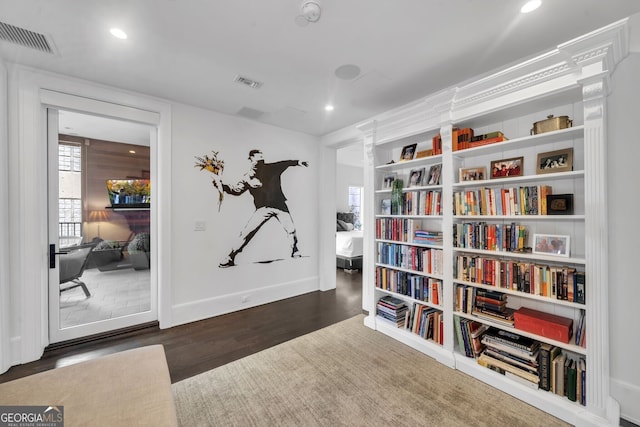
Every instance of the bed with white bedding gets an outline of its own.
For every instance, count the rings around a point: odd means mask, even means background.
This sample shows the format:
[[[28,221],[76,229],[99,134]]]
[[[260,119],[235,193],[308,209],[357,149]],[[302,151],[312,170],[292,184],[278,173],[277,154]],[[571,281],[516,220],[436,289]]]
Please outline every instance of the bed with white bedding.
[[[341,268],[349,271],[362,270],[363,243],[363,231],[354,230],[353,223],[353,214],[349,213],[338,213],[336,239],[336,260],[337,268]]]

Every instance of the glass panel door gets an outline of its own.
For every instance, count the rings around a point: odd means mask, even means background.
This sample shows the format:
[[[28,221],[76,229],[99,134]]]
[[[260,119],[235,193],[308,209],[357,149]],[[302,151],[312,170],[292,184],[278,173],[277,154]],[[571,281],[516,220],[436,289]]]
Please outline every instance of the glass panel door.
[[[50,342],[58,342],[152,321],[157,319],[157,293],[151,279],[153,268],[150,251],[151,231],[150,212],[152,208],[150,193],[151,135],[155,134],[149,126],[65,111],[49,110],[49,214],[51,251],[56,253],[55,264],[51,263],[49,296],[50,318]],[[146,135],[146,144],[140,142],[140,135]],[[124,129],[123,133],[113,133],[118,129]]]

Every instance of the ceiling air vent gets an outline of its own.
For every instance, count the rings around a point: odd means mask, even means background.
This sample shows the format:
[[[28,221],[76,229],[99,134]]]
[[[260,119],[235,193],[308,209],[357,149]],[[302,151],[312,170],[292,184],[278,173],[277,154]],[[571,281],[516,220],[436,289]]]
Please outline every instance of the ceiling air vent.
[[[234,81],[255,89],[257,89],[261,87],[263,83],[238,75],[237,74],[234,80]]]
[[[2,22],[0,22],[0,40],[6,41],[12,43],[25,47],[52,54],[54,53],[53,44],[49,41],[45,35],[38,33]]]

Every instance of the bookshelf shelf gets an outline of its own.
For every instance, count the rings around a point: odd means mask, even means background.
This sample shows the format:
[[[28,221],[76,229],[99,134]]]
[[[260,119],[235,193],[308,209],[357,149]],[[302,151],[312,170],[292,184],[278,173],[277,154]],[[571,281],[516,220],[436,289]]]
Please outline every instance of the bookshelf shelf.
[[[453,183],[452,188],[457,189],[472,187],[474,188],[483,186],[486,187],[505,187],[516,186],[520,184],[538,182],[549,182],[561,180],[570,180],[584,177],[584,170],[573,170],[575,171],[554,173],[535,175],[527,175],[519,177],[501,178],[486,180],[466,181]]]
[[[616,61],[596,55],[605,46],[619,46],[625,34],[624,25],[614,25],[532,60],[426,98],[357,126],[363,134],[366,157],[365,189],[369,207],[365,219],[373,226],[407,220],[414,222],[398,240],[396,235],[376,235],[368,241],[369,265],[363,277],[367,282],[366,303],[370,313],[365,324],[476,378],[480,379],[568,422],[580,425],[615,424],[619,416],[619,407],[604,385],[609,383],[608,313],[608,238],[606,181],[607,177],[605,117],[607,79]],[[515,378],[492,371],[468,356],[474,329],[461,334],[462,327],[471,327],[488,334],[480,324],[490,326],[489,331],[508,331],[544,346],[554,346],[577,365],[586,365],[585,404],[577,404],[550,391],[538,390],[531,377]],[[397,296],[376,286],[383,268],[402,274],[441,280],[442,297],[433,308],[441,313],[442,346],[428,343],[376,315],[376,305],[382,296]],[[568,273],[576,282],[575,293],[584,278],[584,304],[516,290],[467,281],[476,277],[475,262],[485,262],[493,275],[482,279],[486,284],[504,276],[495,269],[503,261],[511,261],[513,268],[503,270],[510,274],[523,266],[531,274],[552,272],[556,281]],[[459,289],[474,306],[497,311],[508,318],[512,309],[521,315],[534,312],[542,313],[533,322],[546,318],[565,320],[574,337],[582,324],[587,347],[555,340],[472,314],[468,304],[461,313],[456,303]],[[418,249],[432,248],[442,250],[442,273],[436,276],[375,262],[386,244]],[[413,191],[439,191],[438,207],[441,215],[408,215],[388,214],[407,211],[388,209],[390,199],[397,205]],[[567,195],[559,200],[569,202],[568,215],[456,215],[467,212],[545,212],[536,198],[537,194]],[[532,252],[534,235],[567,237],[569,257]],[[460,175],[467,169],[485,178],[493,165],[522,158],[515,177],[460,181]],[[467,127],[477,136],[501,131],[509,140],[457,151],[453,149],[466,141],[456,138],[465,134]],[[437,186],[408,187],[411,170],[441,164],[440,181]],[[531,135],[532,125],[550,115],[570,117],[573,127]],[[542,159],[561,150],[571,153],[570,170],[543,174]],[[431,245],[411,243],[413,229],[439,232],[443,244]],[[415,151],[433,150],[434,156],[399,162],[404,147],[416,143]],[[402,191],[391,191],[390,177],[404,181]],[[494,251],[457,246],[510,248],[518,251]],[[525,285],[550,282],[546,280],[539,282],[523,281]],[[592,64],[579,58],[591,58],[598,66]],[[522,207],[513,204],[517,197]],[[461,267],[466,274],[457,276]]]
[[[378,267],[381,267],[393,270],[400,271],[421,276],[428,277],[440,280],[444,279],[442,276],[434,274],[416,270],[409,269],[397,266],[387,264],[379,263],[374,264]]]
[[[552,297],[538,295],[510,289],[473,282],[454,279],[453,283],[456,284],[471,286],[494,291],[498,291],[505,294],[529,299],[545,303],[556,305],[569,307],[573,309],[580,309],[585,310],[587,305],[574,302],[551,298]]]
[[[586,259],[579,257],[569,257],[547,256],[538,254],[524,253],[500,251],[494,251],[466,248],[453,248],[453,251],[457,253],[464,253],[482,255],[493,258],[504,258],[524,260],[548,263],[562,265],[562,264],[577,265],[586,265]]]
[[[413,242],[401,241],[394,240],[376,239],[376,242],[395,244],[409,246],[419,247],[426,248],[439,249],[443,249],[442,245],[430,244]]]
[[[584,125],[578,125],[570,128],[545,133],[512,139],[498,143],[453,152],[453,156],[457,158],[465,158],[476,157],[482,155],[500,153],[509,150],[515,150],[527,147],[544,145],[552,143],[559,143],[576,139],[581,139],[584,132]]]
[[[454,315],[475,321],[489,325],[497,329],[505,330],[523,336],[537,340],[541,342],[546,342],[553,345],[570,351],[577,354],[586,355],[586,348],[569,343],[565,343],[560,341],[554,340],[547,338],[511,327],[503,325],[499,323],[471,314],[455,311]]]
[[[410,303],[421,304],[438,310],[442,310],[443,308],[442,306],[428,301],[424,301],[413,298],[412,297],[395,292],[383,289],[377,289],[382,293],[387,294],[406,301]]]

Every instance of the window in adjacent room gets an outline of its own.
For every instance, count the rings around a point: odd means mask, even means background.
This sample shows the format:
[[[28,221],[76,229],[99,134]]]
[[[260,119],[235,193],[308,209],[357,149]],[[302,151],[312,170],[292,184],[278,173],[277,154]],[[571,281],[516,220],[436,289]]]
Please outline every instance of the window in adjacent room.
[[[59,154],[58,158],[59,170],[59,230],[60,246],[66,246],[77,243],[82,240],[82,151],[81,145],[62,143],[59,144]]]
[[[350,186],[348,194],[348,203],[350,212],[354,214],[354,228],[357,230],[362,230],[362,205],[363,187],[354,187]]]

